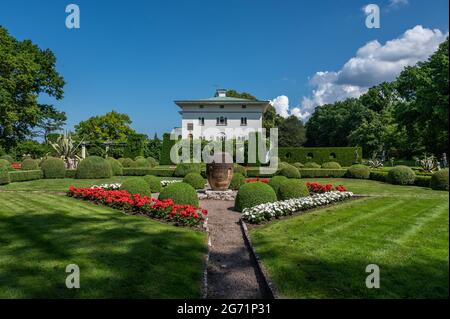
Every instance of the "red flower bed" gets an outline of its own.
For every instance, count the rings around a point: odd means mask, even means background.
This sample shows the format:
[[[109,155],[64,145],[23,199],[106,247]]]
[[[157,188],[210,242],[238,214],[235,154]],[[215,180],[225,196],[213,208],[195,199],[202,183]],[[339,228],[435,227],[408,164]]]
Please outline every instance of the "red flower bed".
[[[21,168],[21,163],[15,162],[16,163],[12,163],[11,166],[12,168],[16,170],[20,170]]]
[[[141,213],[154,218],[161,219],[181,225],[186,226],[197,226],[203,221],[207,215],[207,210],[187,205],[180,205],[176,204],[170,199],[160,200],[146,196],[142,196],[139,194],[132,195],[124,190],[106,190],[102,188],[78,188],[71,186],[66,194],[71,197],[87,200],[100,204],[134,213]]]
[[[332,184],[322,184],[314,182],[307,182],[306,185],[309,191],[313,193],[323,193],[332,191],[336,191],[343,192],[347,191],[344,185],[333,186]]]
[[[266,185],[269,181],[269,179],[265,178],[253,178],[251,179],[247,179],[246,182],[247,183],[259,182],[266,183]]]

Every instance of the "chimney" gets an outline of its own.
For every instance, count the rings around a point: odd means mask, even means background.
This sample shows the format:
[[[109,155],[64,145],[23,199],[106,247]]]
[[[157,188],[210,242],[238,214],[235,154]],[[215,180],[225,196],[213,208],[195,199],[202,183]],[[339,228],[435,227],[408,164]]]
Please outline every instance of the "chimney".
[[[215,95],[215,97],[226,97],[226,93],[228,91],[225,89],[217,89]]]

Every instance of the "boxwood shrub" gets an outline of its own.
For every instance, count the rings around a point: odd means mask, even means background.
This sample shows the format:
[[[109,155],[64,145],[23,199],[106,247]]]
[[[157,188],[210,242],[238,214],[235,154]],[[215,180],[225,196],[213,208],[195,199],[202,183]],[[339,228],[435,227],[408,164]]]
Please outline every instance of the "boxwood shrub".
[[[5,168],[0,168],[0,185],[10,184],[10,176],[8,170],[4,169]]]
[[[388,173],[387,171],[371,171],[370,174],[369,178],[370,180],[374,180],[382,182],[386,182],[387,181],[387,177]]]
[[[245,184],[246,180],[245,176],[240,173],[236,173],[236,171],[233,175],[229,188],[233,190],[238,190],[241,186]]]
[[[139,194],[143,196],[151,196],[151,190],[149,185],[148,182],[141,177],[134,177],[136,178],[131,178],[124,181],[119,189],[128,191],[131,194]]]
[[[109,157],[108,156],[107,161],[110,165],[112,170],[112,175],[115,176],[119,176],[123,175],[123,167],[121,163],[117,160],[111,157]]]
[[[7,170],[9,171],[13,170],[13,169],[10,162],[8,160],[4,159],[0,159],[0,169],[3,170]]]
[[[241,186],[238,191],[235,201],[235,209],[241,213],[243,209],[252,207],[261,204],[277,201],[277,196],[275,192],[272,187],[264,183],[260,182],[254,182],[250,183],[247,183]]]
[[[430,185],[432,189],[439,190],[449,190],[449,169],[447,168],[448,169],[443,169],[434,173],[431,178]]]
[[[370,171],[369,167],[366,166],[361,164],[356,164],[351,166],[347,169],[346,176],[346,177],[350,178],[359,179],[368,179],[370,176]]]
[[[288,147],[280,147],[278,150],[278,155],[281,160],[293,163],[298,162],[305,163],[309,161],[313,161],[320,164],[331,161],[339,162],[343,166],[349,166],[353,164],[356,159],[355,149],[358,153],[358,158],[361,159],[363,154],[361,147]]]
[[[166,199],[172,199],[176,204],[180,204],[191,205],[195,207],[199,206],[198,196],[195,190],[192,186],[188,184],[183,182],[170,184],[164,188],[159,195],[159,200]]]
[[[6,160],[11,164],[16,161],[14,159],[12,156],[8,155],[2,155],[1,157],[0,155],[0,159]]]
[[[301,173],[300,175],[299,169],[293,166],[288,164],[289,165],[286,165],[280,170],[278,174],[282,176],[284,176],[288,178],[300,179],[301,177]]]
[[[387,181],[392,184],[401,185],[413,185],[416,177],[416,175],[413,170],[409,167],[400,165],[393,168],[389,170],[387,177]]]
[[[65,164],[63,160],[59,158],[50,157],[45,159],[41,162],[41,169],[43,173],[43,178],[46,179],[54,179],[65,178],[66,170]]]
[[[158,161],[154,158],[152,157],[147,157],[146,159],[150,166],[150,167],[154,167],[158,165]]]
[[[317,169],[321,168],[321,165],[318,164],[314,162],[308,162],[304,164],[304,168],[308,168]]]
[[[108,178],[112,177],[112,170],[111,166],[108,161],[101,157],[97,156],[89,156],[80,162],[77,168],[76,179],[97,179]]]
[[[340,169],[342,168],[340,164],[336,162],[326,162],[321,165],[322,168],[327,169]]]
[[[302,177],[303,178],[327,178],[331,177],[336,178],[340,178],[345,176],[347,171],[346,169],[312,169],[304,168],[299,170]]]
[[[190,173],[196,173],[201,174],[201,165],[197,163],[179,163],[176,167],[174,172],[174,176],[179,177],[183,177]]]
[[[234,165],[233,169],[234,173],[238,173],[244,175],[242,176],[247,176],[247,174],[246,170],[244,166],[238,164],[234,164]]]
[[[288,180],[288,178],[280,175],[281,176],[275,176],[272,178],[270,180],[268,184],[272,187],[277,195],[278,197],[278,192],[280,185],[284,182]]]
[[[67,178],[73,178],[73,180],[76,176],[76,169],[66,169],[65,176]]]
[[[23,160],[21,164],[21,169],[24,170],[39,170],[39,166],[37,162],[34,160],[30,158],[27,158]]]
[[[183,182],[184,182],[190,185],[195,189],[204,189],[206,181],[200,174],[196,173],[189,173],[184,177]]]
[[[143,158],[137,158],[134,162],[135,167],[144,168],[150,167],[150,164],[145,158],[141,157]]]
[[[123,175],[126,176],[139,176],[152,175],[160,177],[172,177],[173,175],[174,169],[172,168],[161,168],[158,167],[154,168],[123,168]]]
[[[299,169],[304,168],[304,164],[303,164],[299,162],[296,162],[292,164],[293,166]]]
[[[147,175],[142,178],[148,183],[148,184],[152,193],[157,193],[161,192],[162,188],[160,178],[157,177],[153,175]]]
[[[310,195],[307,187],[304,181],[297,179],[288,179],[288,180],[281,183],[278,190],[278,196],[279,200],[285,200],[303,197],[306,197]]]
[[[10,171],[9,174],[11,183],[12,182],[21,182],[26,181],[37,180],[42,178],[42,171],[39,169],[35,170],[28,170]]]
[[[124,168],[129,168],[136,167],[136,164],[134,160],[130,158],[126,158],[122,160],[121,163]]]
[[[430,187],[432,177],[430,176],[416,176],[415,180],[414,181],[414,185],[422,187]]]

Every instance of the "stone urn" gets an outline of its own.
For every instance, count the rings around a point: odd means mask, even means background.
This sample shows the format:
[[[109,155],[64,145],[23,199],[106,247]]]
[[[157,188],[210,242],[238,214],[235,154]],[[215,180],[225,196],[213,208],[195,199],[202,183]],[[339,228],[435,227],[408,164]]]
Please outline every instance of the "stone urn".
[[[233,174],[233,160],[229,153],[216,153],[210,157],[209,161],[206,165],[206,173],[209,184],[214,191],[223,191],[227,190],[231,182]]]

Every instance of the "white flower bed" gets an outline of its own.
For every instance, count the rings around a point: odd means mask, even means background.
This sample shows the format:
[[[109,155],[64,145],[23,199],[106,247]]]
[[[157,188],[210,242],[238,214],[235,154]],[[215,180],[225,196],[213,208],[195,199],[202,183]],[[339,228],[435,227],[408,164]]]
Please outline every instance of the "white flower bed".
[[[351,198],[354,194],[351,192],[347,192],[331,191],[333,192],[328,192],[300,198],[263,204],[249,208],[243,209],[242,216],[243,220],[254,224],[269,220],[283,216],[291,215],[296,212],[326,205]]]
[[[112,184],[107,184],[95,185],[90,188],[102,188],[106,190],[119,190],[121,186],[121,183],[110,183]]]
[[[161,185],[164,187],[170,184],[175,183],[182,182],[182,180],[161,180]]]

